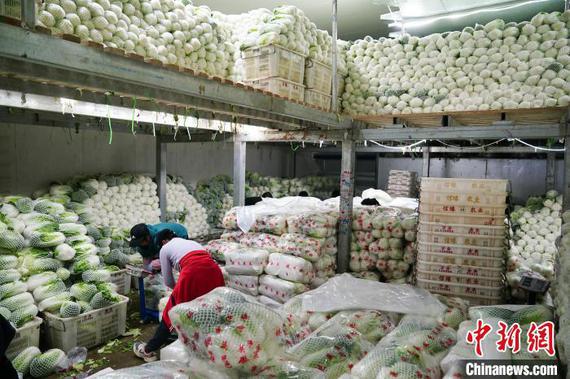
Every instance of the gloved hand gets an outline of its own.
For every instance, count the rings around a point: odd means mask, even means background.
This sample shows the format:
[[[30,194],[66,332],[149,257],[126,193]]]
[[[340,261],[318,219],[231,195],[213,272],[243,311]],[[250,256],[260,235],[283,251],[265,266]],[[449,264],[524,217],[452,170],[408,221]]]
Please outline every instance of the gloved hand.
[[[154,259],[151,263],[151,267],[153,271],[161,271],[161,267],[160,260],[158,259]]]

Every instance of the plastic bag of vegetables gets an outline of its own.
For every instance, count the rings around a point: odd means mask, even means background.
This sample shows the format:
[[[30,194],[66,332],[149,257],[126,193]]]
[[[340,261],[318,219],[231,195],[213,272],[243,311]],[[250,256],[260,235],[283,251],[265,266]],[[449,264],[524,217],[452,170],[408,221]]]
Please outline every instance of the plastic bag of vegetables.
[[[258,296],[259,276],[235,275],[228,274],[227,278],[225,281],[227,287],[233,288],[252,296]]]
[[[240,275],[260,275],[264,270],[267,264],[269,255],[267,251],[262,249],[242,247],[236,250],[226,251],[225,256],[226,263],[225,268],[229,274]]]
[[[322,246],[325,240],[321,239],[312,238],[301,234],[283,234],[279,241],[278,247],[282,253],[289,254],[303,258],[309,261],[314,262],[318,260],[322,253]]]
[[[269,275],[262,275],[260,278],[259,293],[274,299],[282,303],[285,302],[298,294],[308,291],[309,287],[305,284],[285,280]]]
[[[268,369],[283,352],[285,344],[285,326],[286,320],[284,315],[259,303],[252,298],[235,290],[227,288],[217,288],[206,295],[187,303],[180,304],[174,307],[169,313],[172,323],[178,334],[179,338],[190,352],[218,366],[230,369],[236,369],[245,374],[256,375]]]
[[[220,261],[225,261],[225,252],[235,250],[240,248],[240,245],[238,243],[225,241],[225,240],[220,239],[218,240],[213,240],[209,242],[205,247],[205,249],[215,260]]]
[[[269,255],[267,266],[265,268],[265,272],[271,275],[276,276],[289,281],[304,283],[309,283],[315,276],[313,265],[308,261],[302,258],[297,257],[285,254],[273,253]]]

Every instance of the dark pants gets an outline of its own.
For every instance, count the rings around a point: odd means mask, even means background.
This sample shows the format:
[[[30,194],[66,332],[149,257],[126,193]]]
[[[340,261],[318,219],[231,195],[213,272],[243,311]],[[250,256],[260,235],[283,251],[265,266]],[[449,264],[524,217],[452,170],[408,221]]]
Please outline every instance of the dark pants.
[[[4,317],[0,315],[0,374],[3,379],[17,379],[18,375],[16,371],[10,362],[5,355],[7,349],[14,337],[16,332],[12,326]]]
[[[170,333],[169,329],[163,321],[161,321],[154,334],[147,344],[145,350],[148,353],[153,352],[158,350],[168,343],[173,342],[176,338]]]

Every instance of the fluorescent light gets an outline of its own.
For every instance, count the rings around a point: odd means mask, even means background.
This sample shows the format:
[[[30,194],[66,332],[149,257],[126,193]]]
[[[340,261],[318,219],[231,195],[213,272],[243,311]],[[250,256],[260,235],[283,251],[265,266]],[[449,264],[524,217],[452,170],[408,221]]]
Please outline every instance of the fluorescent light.
[[[518,1],[508,5],[503,6],[489,7],[477,9],[469,11],[462,12],[452,13],[445,15],[433,17],[426,19],[414,21],[410,21],[402,20],[402,23],[405,28],[411,28],[424,26],[443,20],[453,20],[473,15],[485,13],[492,13],[511,9],[536,3],[548,2],[552,0],[530,0],[526,1]]]

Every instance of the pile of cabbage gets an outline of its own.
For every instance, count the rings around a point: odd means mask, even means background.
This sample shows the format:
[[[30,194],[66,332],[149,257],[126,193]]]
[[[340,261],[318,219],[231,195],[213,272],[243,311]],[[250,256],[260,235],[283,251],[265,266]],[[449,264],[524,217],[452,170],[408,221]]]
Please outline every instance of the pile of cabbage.
[[[543,305],[499,305],[492,306],[473,307],[469,309],[469,319],[460,324],[457,335],[457,344],[451,348],[448,354],[441,362],[441,367],[446,378],[461,377],[462,368],[465,360],[486,360],[516,361],[521,360],[530,361],[537,360],[541,361],[555,359],[555,357],[551,357],[542,350],[535,353],[528,353],[528,333],[532,323],[539,325],[544,322],[553,321],[553,310]],[[496,348],[501,336],[497,333],[499,329],[499,322],[503,322],[509,327],[515,323],[519,324],[521,328],[520,337],[520,350],[515,354],[508,348],[503,353]],[[482,357],[476,356],[475,345],[467,343],[467,334],[477,329],[477,320],[479,320],[492,327],[491,331],[481,343]]]
[[[205,6],[195,7],[189,0],[124,0],[120,1],[100,0],[51,0],[42,3],[38,10],[37,24],[49,28],[56,33],[74,34],[83,40],[98,42],[113,48],[118,48],[145,57],[159,60],[163,63],[186,67],[217,76],[228,77],[232,74],[234,62],[234,47],[229,41],[232,33],[222,25],[218,25],[212,18],[210,9]]]
[[[111,283],[112,272],[120,270],[118,266],[141,261],[140,254],[125,254],[123,244],[124,236],[115,236],[109,227],[100,229],[90,223],[91,217],[86,213],[84,205],[73,201],[73,190],[71,186],[55,185],[50,188],[50,192],[36,199],[19,196],[6,196],[0,199],[0,311],[9,320],[17,327],[22,327],[40,312],[49,312],[65,318],[77,316],[82,313],[109,306],[121,300],[116,291],[116,286]]]
[[[210,228],[207,221],[207,213],[205,208],[189,193],[184,184],[172,182],[167,184],[167,206],[168,218],[182,224],[187,228],[189,238],[192,238],[209,234]]]
[[[452,111],[469,111],[497,109],[533,108],[555,106],[567,106],[570,102],[570,47],[568,43],[568,31],[570,24],[570,10],[563,13],[539,13],[529,22],[507,23],[499,19],[473,27],[467,27],[462,30],[421,37],[403,36],[396,39],[382,38],[375,40],[369,37],[354,42],[348,51],[348,65],[349,73],[343,98],[343,107],[346,113],[368,115]]]
[[[551,290],[554,300],[556,313],[559,318],[559,329],[556,337],[560,358],[566,365],[570,360],[570,297],[568,291],[568,284],[570,281],[570,235],[568,232],[570,229],[570,211],[565,211],[562,216],[563,221],[562,232],[562,237],[559,244],[558,264],[556,272],[556,277]]]
[[[510,214],[513,225],[512,236],[508,252],[507,273],[507,280],[513,298],[526,299],[526,292],[518,288],[522,273],[529,271],[537,272],[549,280],[554,279],[554,268],[557,255],[556,241],[561,232],[562,220],[561,216],[562,206],[562,196],[552,189],[543,197],[532,197],[528,199],[525,207],[520,207]]]
[[[375,271],[379,272],[383,281],[405,283],[415,259],[416,251],[415,245],[417,228],[417,214],[395,208],[383,207],[362,207],[354,209],[353,230],[351,249],[351,257],[349,265],[352,272],[359,273],[359,277],[378,280]]]

